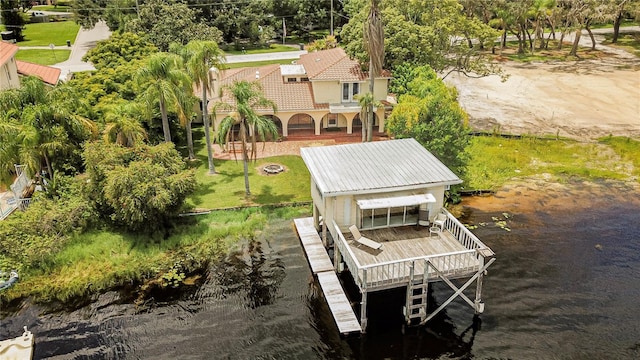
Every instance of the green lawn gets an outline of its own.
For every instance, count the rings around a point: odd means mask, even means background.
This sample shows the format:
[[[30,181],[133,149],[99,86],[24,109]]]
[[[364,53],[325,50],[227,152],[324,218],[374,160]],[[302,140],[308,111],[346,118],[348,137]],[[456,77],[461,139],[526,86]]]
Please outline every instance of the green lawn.
[[[197,153],[197,160],[192,165],[197,171],[196,175],[199,185],[198,190],[187,199],[187,203],[197,208],[212,209],[254,205],[264,205],[310,201],[310,183],[308,170],[299,156],[281,156],[262,159],[249,163],[249,181],[252,194],[248,199],[245,195],[243,164],[239,153],[238,161],[230,160],[214,160],[217,175],[208,175],[206,147],[204,145],[204,139],[203,128],[194,128],[194,141]],[[286,169],[283,173],[268,176],[260,173],[260,168],[273,163],[283,165]]]
[[[65,6],[59,5],[57,7],[52,5],[40,5],[38,6],[33,6],[32,10],[36,11],[40,11],[61,12],[71,12],[72,10],[69,6]]]
[[[299,50],[299,48],[278,44],[271,44],[269,48],[255,49],[248,49],[244,52],[241,50],[230,50],[226,51],[227,55],[254,54],[259,54],[279,52],[286,52]]]
[[[69,58],[71,51],[69,50],[62,50],[40,49],[29,49],[25,50],[19,50],[16,55],[16,59],[43,65],[51,65],[65,61]]]
[[[271,60],[259,61],[249,62],[235,63],[225,64],[226,68],[232,69],[236,68],[249,67],[258,67],[273,64],[290,64],[294,61],[299,60],[296,58],[289,59]]]
[[[81,26],[72,21],[65,21],[61,22],[36,23],[27,24],[23,34],[25,37],[25,41],[19,42],[18,46],[48,46],[49,44],[53,44],[57,46],[65,46],[68,39],[73,43]]]

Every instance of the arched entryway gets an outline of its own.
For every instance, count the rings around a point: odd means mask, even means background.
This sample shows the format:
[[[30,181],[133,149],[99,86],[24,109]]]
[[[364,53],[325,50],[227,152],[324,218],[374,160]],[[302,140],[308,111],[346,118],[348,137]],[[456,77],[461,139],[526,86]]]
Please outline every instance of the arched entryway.
[[[360,131],[361,131],[363,123],[362,122],[360,116],[360,114],[357,114],[354,118],[352,124],[352,126],[353,132]],[[374,112],[374,131],[376,131],[376,129],[375,128],[379,126],[379,119],[378,115]]]
[[[314,118],[307,114],[299,113],[291,116],[287,124],[288,136],[311,136],[315,135],[315,123]]]
[[[265,115],[265,117],[271,119],[276,126],[278,135],[275,139],[270,137],[269,137],[265,140],[269,141],[275,141],[279,139],[279,138],[283,136],[283,125],[281,119],[275,115]]]

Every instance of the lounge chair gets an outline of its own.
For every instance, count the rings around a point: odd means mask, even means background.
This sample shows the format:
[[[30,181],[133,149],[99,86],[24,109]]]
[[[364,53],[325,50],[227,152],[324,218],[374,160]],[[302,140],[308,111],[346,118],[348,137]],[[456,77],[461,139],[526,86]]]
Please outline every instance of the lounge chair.
[[[441,232],[443,229],[444,231],[444,225],[447,218],[446,214],[440,213],[434,218],[433,223],[433,225],[439,227]]]
[[[356,242],[369,247],[376,250],[381,248],[382,244],[365,237],[362,236],[358,229],[356,225],[353,225],[349,227],[349,228]]]

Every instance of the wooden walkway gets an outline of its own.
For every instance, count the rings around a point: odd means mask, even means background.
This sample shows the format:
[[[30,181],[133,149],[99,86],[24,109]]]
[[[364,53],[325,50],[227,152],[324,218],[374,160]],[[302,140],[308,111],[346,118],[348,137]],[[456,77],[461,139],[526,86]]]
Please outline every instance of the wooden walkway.
[[[313,218],[305,218],[295,219],[294,222],[313,274],[317,276],[319,282],[336,324],[341,334],[345,334],[357,332],[361,332],[361,326],[357,319],[355,314],[335,272],[331,261],[313,224]]]

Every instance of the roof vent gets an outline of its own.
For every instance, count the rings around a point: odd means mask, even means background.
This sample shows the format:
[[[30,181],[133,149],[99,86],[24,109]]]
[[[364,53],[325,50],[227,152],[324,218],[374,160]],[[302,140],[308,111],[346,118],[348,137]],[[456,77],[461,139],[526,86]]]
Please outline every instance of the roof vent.
[[[257,71],[256,72],[255,78],[258,79],[260,78],[260,73],[261,72]]]

